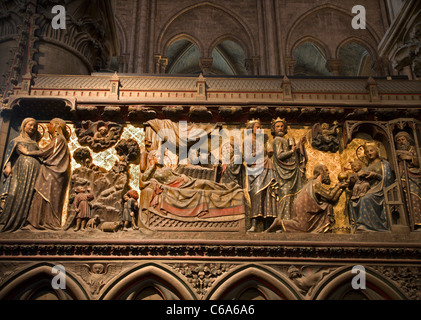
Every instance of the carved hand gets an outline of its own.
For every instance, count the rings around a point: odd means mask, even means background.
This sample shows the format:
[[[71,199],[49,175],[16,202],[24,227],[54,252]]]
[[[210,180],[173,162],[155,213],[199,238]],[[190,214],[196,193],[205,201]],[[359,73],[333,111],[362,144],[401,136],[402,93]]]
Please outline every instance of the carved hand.
[[[402,160],[412,160],[412,156],[408,154],[400,153],[402,154],[398,154],[398,158]]]
[[[342,189],[344,189],[348,187],[349,183],[346,181],[342,182],[339,183],[339,188]]]
[[[27,155],[28,155],[28,151],[26,147],[21,145],[18,145],[18,149],[22,154]]]
[[[3,172],[3,173],[7,178],[10,174],[12,169],[10,163],[11,162],[7,163],[7,164]]]

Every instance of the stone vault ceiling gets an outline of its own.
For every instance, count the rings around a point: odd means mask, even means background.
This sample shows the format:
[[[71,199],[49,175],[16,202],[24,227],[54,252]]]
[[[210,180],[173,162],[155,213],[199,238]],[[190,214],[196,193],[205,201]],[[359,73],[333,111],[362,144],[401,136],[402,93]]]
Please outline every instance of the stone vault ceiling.
[[[230,40],[226,40],[217,45],[212,52],[213,63],[210,73],[220,75],[246,75],[247,71],[245,65],[245,53],[241,46]],[[199,63],[200,53],[196,45],[185,39],[181,39],[172,44],[167,51],[168,65],[166,71],[169,74],[199,74],[201,70]]]

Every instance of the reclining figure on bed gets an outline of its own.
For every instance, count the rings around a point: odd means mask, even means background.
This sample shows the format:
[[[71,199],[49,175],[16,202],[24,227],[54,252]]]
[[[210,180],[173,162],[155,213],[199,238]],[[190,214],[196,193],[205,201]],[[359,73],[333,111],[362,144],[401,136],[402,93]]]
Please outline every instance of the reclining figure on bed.
[[[225,184],[215,182],[210,180],[190,177],[186,175],[175,172],[172,168],[164,166],[160,160],[160,155],[158,150],[150,151],[148,156],[149,166],[143,174],[140,180],[140,187],[142,191],[149,189],[149,208],[154,209],[163,214],[170,214],[183,218],[190,217],[203,219],[208,218],[242,215],[244,216],[245,212],[245,201],[243,189],[237,184],[233,182]]]

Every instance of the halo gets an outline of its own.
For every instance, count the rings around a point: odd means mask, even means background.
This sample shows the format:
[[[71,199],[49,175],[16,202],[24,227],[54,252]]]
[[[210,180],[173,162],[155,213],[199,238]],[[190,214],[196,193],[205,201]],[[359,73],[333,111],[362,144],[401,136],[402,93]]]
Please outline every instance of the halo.
[[[45,131],[45,129],[42,125],[38,124],[38,131],[40,135],[40,140],[44,137],[46,129]],[[42,129],[42,133],[41,131]]]
[[[72,130],[71,128],[67,123],[66,125],[66,130],[68,131],[69,135],[70,138],[72,134]]]
[[[66,124],[66,131],[67,131],[69,135],[69,139],[70,138],[72,134],[72,130],[70,126],[68,125],[70,124]],[[49,133],[49,138],[52,139],[52,135],[50,134]],[[43,127],[44,132],[43,135],[45,134],[45,130]],[[49,125],[47,124],[46,124],[47,126]]]
[[[368,166],[368,162],[367,162],[363,159],[360,158],[358,150],[362,148],[364,151],[364,145],[361,145],[357,147],[356,150],[356,157],[363,163],[367,166]]]

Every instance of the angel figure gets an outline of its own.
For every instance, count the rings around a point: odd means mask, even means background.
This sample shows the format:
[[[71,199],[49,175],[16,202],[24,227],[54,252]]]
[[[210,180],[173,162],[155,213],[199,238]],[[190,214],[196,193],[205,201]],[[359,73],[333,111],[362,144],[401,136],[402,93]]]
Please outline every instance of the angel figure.
[[[82,121],[82,123],[76,127],[76,134],[78,138],[80,144],[83,146],[87,145],[94,151],[96,152],[104,150],[110,147],[115,144],[118,140],[122,132],[123,128],[122,126],[116,123],[100,121],[95,122],[89,121]]]
[[[121,270],[121,266],[111,265],[109,264],[105,266],[100,263],[96,263],[91,266],[87,264],[84,264],[77,267],[78,273],[86,283],[90,286],[90,290],[93,295],[98,295],[103,287],[108,281],[111,278],[118,274]]]
[[[101,146],[103,145],[107,145],[112,141],[110,140],[115,139],[115,133],[120,129],[117,127],[109,127],[105,125],[101,126],[99,126],[96,133],[95,133],[93,138],[94,144],[97,144]]]
[[[326,274],[330,273],[331,269],[323,270],[317,270],[316,272],[308,271],[304,271],[304,266],[299,269],[292,265],[287,272],[289,278],[296,284],[300,291],[304,295],[310,295],[313,288]]]
[[[338,124],[335,120],[331,129],[328,123],[317,123],[313,126],[312,131],[312,144],[311,142],[312,147],[318,150],[326,152],[330,151],[330,152],[334,153],[338,151],[340,143],[339,141],[337,127],[338,129]]]

